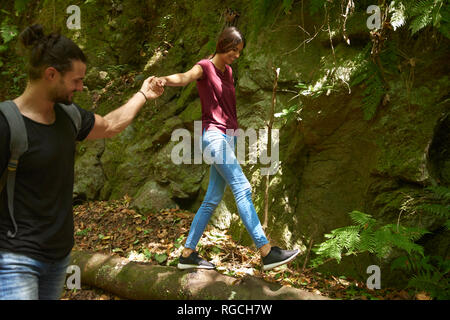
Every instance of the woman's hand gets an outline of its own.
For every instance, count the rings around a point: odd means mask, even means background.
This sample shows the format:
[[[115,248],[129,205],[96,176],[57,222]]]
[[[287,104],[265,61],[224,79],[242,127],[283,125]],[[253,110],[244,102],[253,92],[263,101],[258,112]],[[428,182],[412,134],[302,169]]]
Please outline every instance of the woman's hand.
[[[151,76],[145,80],[140,90],[146,96],[147,100],[150,100],[155,99],[162,95],[163,91],[164,93],[164,87],[165,83],[166,82],[161,79],[154,76]]]
[[[163,77],[155,77],[155,80],[157,84],[163,87],[167,85],[167,82],[165,78]]]

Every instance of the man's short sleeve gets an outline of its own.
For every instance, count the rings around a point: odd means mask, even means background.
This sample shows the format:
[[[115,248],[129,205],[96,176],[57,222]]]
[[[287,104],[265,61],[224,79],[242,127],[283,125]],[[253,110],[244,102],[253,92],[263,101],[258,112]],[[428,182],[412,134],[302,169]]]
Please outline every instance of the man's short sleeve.
[[[75,104],[75,106],[79,109],[81,116],[82,121],[81,122],[81,128],[79,132],[76,141],[81,141],[85,139],[89,134],[94,126],[95,122],[95,117],[93,112],[89,111],[86,110],[82,108]]]

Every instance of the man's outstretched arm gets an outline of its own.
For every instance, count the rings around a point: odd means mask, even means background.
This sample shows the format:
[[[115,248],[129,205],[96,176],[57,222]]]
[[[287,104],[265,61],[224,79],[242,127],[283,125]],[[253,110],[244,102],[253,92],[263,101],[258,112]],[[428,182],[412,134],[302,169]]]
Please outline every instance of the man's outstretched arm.
[[[95,123],[93,128],[87,137],[88,140],[110,138],[121,132],[131,123],[147,100],[153,100],[160,96],[164,90],[162,85],[153,77],[149,77],[144,82],[139,92],[138,92],[122,106],[112,111],[103,117],[95,113]]]

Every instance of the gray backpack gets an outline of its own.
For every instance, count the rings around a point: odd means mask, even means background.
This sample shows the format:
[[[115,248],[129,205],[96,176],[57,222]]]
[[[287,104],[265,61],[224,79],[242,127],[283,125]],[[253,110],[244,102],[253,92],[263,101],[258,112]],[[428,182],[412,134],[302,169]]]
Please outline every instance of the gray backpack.
[[[0,112],[2,112],[8,123],[10,130],[10,158],[7,166],[0,178],[0,195],[5,185],[7,189],[8,206],[10,217],[14,227],[14,232],[10,231],[6,232],[9,238],[13,238],[16,236],[18,228],[14,218],[14,196],[16,172],[18,165],[20,156],[28,150],[28,139],[25,124],[22,116],[14,101],[9,100],[4,102],[0,103]],[[75,105],[69,105],[59,104],[71,119],[76,129],[77,135],[81,128],[81,114]]]

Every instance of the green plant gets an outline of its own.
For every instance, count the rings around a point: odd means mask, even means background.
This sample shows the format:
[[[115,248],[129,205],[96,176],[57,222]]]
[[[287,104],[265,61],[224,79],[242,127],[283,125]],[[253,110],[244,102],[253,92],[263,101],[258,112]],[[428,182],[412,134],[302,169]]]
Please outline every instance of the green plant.
[[[272,15],[275,10],[283,11],[285,14],[289,14],[292,8],[294,1],[292,0],[276,0],[278,1],[270,0],[252,0],[250,3],[251,9],[251,20],[253,20],[254,26],[254,35],[257,36],[263,26],[272,25],[273,21],[270,19],[276,19],[276,15]]]
[[[448,276],[450,269],[450,261],[439,256],[419,256],[414,254],[410,256],[402,256],[394,260],[391,265],[391,270],[400,269],[406,270],[413,274],[407,285],[408,288],[414,288],[417,290],[429,292],[432,297],[445,300],[450,299],[450,286]]]
[[[340,262],[343,256],[356,255],[364,252],[368,252],[375,255],[379,258],[385,258],[395,249],[406,253],[392,261],[391,270],[400,269],[406,270],[412,274],[407,287],[429,292],[432,297],[439,299],[448,299],[450,295],[450,288],[448,280],[448,275],[450,271],[450,261],[440,256],[426,256],[423,247],[415,242],[430,232],[422,228],[400,226],[400,223],[394,224],[380,225],[372,216],[358,211],[349,213],[354,225],[338,228],[325,235],[326,241],[316,245],[312,251],[318,256],[310,262],[313,268],[332,260]],[[447,219],[444,223],[448,232],[450,211],[450,188],[442,186],[426,187],[425,190],[431,192],[431,196],[427,198],[414,208]]]
[[[410,9],[412,20],[409,28],[412,34],[414,34],[420,30],[430,25],[439,28],[441,27],[441,21],[443,17],[441,11],[444,4],[445,0],[435,0],[431,1],[419,0],[412,4]],[[445,11],[444,12],[444,22],[448,22],[448,7],[444,7]],[[442,27],[447,28],[443,30],[444,34],[448,36],[448,24],[443,24]]]
[[[382,80],[379,72],[380,72],[376,65],[372,61],[368,61],[359,71],[355,78],[351,83],[351,87],[363,83],[364,87],[362,94],[363,96],[362,100],[362,104],[363,116],[365,120],[369,120],[373,118],[386,92],[384,88]]]
[[[168,257],[167,255],[163,253],[164,254],[159,254],[155,253],[154,256],[155,260],[160,264],[161,264],[166,261]]]
[[[440,32],[446,37],[450,38],[450,9],[447,0],[396,0],[390,2],[391,23],[394,28],[405,25],[407,20],[409,21],[409,29],[413,35],[427,27],[431,26]]]
[[[398,57],[400,54],[398,49],[394,42],[387,42],[377,57],[373,57],[371,52],[372,44],[368,43],[360,53],[355,58],[355,68],[351,76],[350,85],[352,87],[360,85],[363,89],[362,94],[362,103],[361,107],[363,111],[363,116],[365,120],[371,120],[375,115],[378,108],[381,104],[386,104],[388,100],[389,88],[386,78],[386,74],[394,74],[399,71],[394,67],[398,65]]]
[[[0,26],[0,39],[2,40],[0,43],[0,54],[1,54],[5,52],[9,49],[9,44],[18,34],[18,30],[16,26],[9,23],[9,19],[7,18],[3,20]],[[4,64],[1,57],[0,58],[0,66],[1,68]]]
[[[346,256],[359,254],[363,252],[368,252],[374,254],[379,258],[384,258],[388,256],[395,247],[403,250],[410,254],[415,253],[423,255],[423,247],[414,242],[429,231],[419,228],[401,226],[397,224],[390,224],[383,226],[378,226],[377,221],[370,215],[357,211],[353,211],[349,214],[355,225],[339,228],[331,231],[331,233],[324,236],[329,239],[317,245],[312,251],[318,256],[312,262],[313,268],[328,261],[334,259],[340,262],[343,254]]]
[[[417,209],[433,214],[446,219],[444,225],[448,231],[450,228],[450,188],[442,186],[433,186],[425,188],[432,193],[431,199],[428,199],[428,201],[417,206]]]

